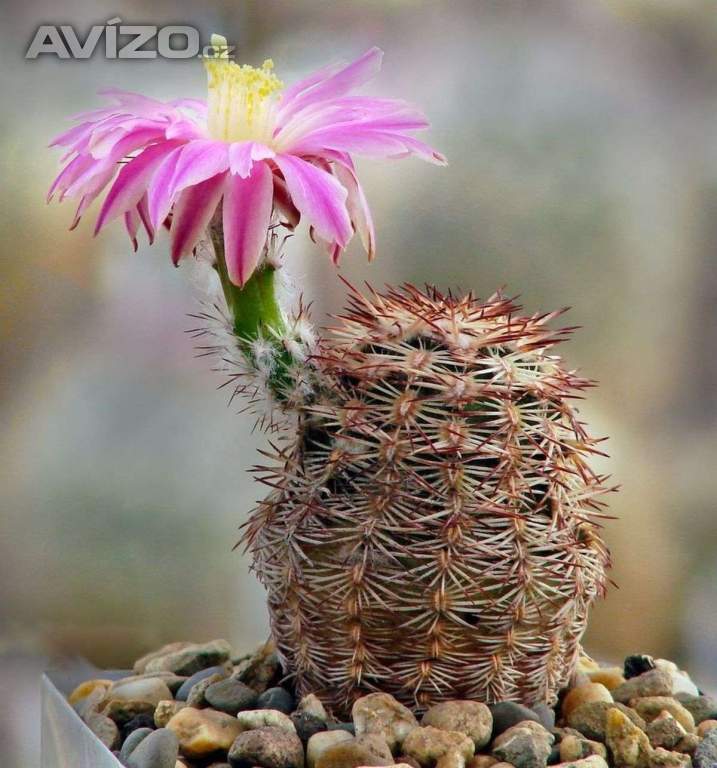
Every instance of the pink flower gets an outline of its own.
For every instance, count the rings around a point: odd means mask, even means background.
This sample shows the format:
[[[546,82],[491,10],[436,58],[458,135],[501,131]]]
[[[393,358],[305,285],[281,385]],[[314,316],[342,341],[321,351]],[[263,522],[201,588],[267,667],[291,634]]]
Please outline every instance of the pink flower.
[[[428,125],[424,115],[403,101],[348,95],[378,72],[383,54],[375,47],[349,65],[325,68],[284,90],[269,60],[260,68],[238,65],[226,57],[225,40],[219,37],[220,55],[205,60],[208,76],[208,102],[186,99],[162,102],[137,94],[113,90],[108,93],[114,104],[77,116],[78,124],[55,139],[52,145],[66,147],[65,164],[50,189],[48,200],[55,194],[80,200],[72,229],[90,204],[107,189],[94,232],[121,215],[136,250],[138,229],[142,224],[151,242],[157,229],[163,224],[169,228],[173,263],[192,252],[221,205],[226,265],[232,283],[243,286],[261,261],[269,227],[277,220],[293,228],[302,216],[309,222],[313,234],[324,242],[335,261],[357,231],[370,258],[374,256],[375,238],[371,215],[351,156],[400,157],[412,155],[443,165],[444,158],[412,135]]]

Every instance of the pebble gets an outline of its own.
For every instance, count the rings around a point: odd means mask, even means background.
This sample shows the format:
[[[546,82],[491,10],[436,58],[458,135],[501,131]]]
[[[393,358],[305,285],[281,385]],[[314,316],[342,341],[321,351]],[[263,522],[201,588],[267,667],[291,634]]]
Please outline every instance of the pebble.
[[[418,726],[418,722],[411,711],[389,694],[385,693],[374,693],[357,699],[352,708],[352,716],[357,736],[375,734],[383,737],[391,750],[396,752],[400,747],[405,737]]]
[[[184,702],[180,701],[167,700],[159,702],[154,712],[154,723],[157,728],[164,728],[175,714],[188,705]]]
[[[679,669],[675,663],[671,661],[663,659],[655,659],[655,667],[667,672],[671,676],[672,682],[671,694],[674,695],[680,693],[691,695],[699,695],[699,690],[686,672]]]
[[[489,755],[476,755],[466,763],[466,768],[493,768],[499,761],[495,758]]]
[[[563,717],[567,718],[572,710],[584,704],[599,701],[613,703],[613,697],[608,689],[602,683],[589,683],[587,684],[578,686],[570,690],[564,698],[562,703],[561,710]]]
[[[293,713],[291,718],[297,733],[302,742],[306,743],[313,735],[327,730],[327,723],[321,719],[309,713]],[[351,728],[349,735],[354,735],[353,728],[353,724],[350,724]],[[344,729],[335,728],[331,729],[340,731]]]
[[[289,691],[284,688],[279,686],[269,688],[259,695],[256,701],[257,708],[278,710],[286,714],[291,714],[294,710],[294,698]]]
[[[236,679],[228,678],[209,685],[204,694],[205,700],[215,709],[234,715],[243,710],[252,708],[257,702],[257,694],[253,689]]]
[[[94,714],[98,714],[100,709],[104,704],[106,700],[106,692],[102,687],[97,687],[90,692],[87,696],[76,701],[73,707],[83,720]]]
[[[561,740],[558,749],[559,760],[565,762],[576,761],[592,755],[597,755],[603,758],[607,758],[607,751],[605,745],[597,741],[587,739],[580,734],[576,735],[568,732]]]
[[[701,738],[705,736],[709,731],[717,727],[717,719],[709,719],[701,721],[697,727],[697,735]]]
[[[588,677],[592,683],[600,683],[606,687],[610,691],[625,682],[625,678],[623,673],[623,669],[619,667],[605,667],[588,673]]]
[[[717,719],[717,699],[711,696],[705,695],[694,696],[687,694],[679,693],[674,696],[683,706],[691,712],[696,724],[698,724],[705,720],[712,719]]]
[[[545,768],[555,737],[540,724],[533,721],[524,721],[506,730],[495,739],[492,745],[492,754],[499,759],[508,762],[518,768]]]
[[[91,713],[85,721],[89,728],[101,742],[111,750],[115,749],[119,746],[120,740],[120,732],[118,727],[112,719],[104,715],[97,713]]]
[[[179,740],[180,750],[184,755],[190,758],[207,756],[219,750],[227,751],[241,731],[240,725],[235,717],[209,709],[198,710],[190,707],[186,707],[177,713],[167,724],[167,728],[175,733]]]
[[[492,738],[494,738],[509,728],[523,721],[532,721],[539,722],[540,718],[536,713],[527,707],[518,703],[505,701],[497,703],[489,707],[493,720]]]
[[[113,684],[113,681],[105,679],[92,679],[79,684],[71,693],[68,698],[69,704],[74,705],[84,699],[94,692],[99,690],[104,695]]]
[[[240,660],[236,667],[232,676],[248,685],[258,693],[262,693],[274,684],[282,673],[274,642],[270,640],[250,655]]]
[[[207,706],[207,701],[205,696],[206,692],[212,685],[221,681],[225,680],[225,676],[220,673],[215,673],[201,680],[193,685],[187,697],[186,702],[189,707],[202,708]]]
[[[139,728],[129,734],[122,745],[120,752],[120,758],[123,762],[143,739],[154,731],[150,728]]]
[[[180,687],[188,678],[185,676],[176,675],[171,672],[155,672],[151,673],[145,673],[133,677],[143,679],[158,678],[163,681],[175,696]]]
[[[226,671],[224,667],[220,666],[214,666],[200,671],[185,679],[184,683],[180,687],[176,692],[175,699],[181,701],[186,701],[191,690],[198,682],[213,675],[223,673],[226,677]]]
[[[569,726],[575,729],[591,740],[604,741],[607,712],[612,709],[617,709],[630,719],[636,727],[643,730],[646,726],[645,722],[637,713],[620,703],[592,702],[580,706],[573,710],[567,720]]]
[[[556,714],[554,709],[543,702],[537,702],[532,704],[530,708],[538,717],[541,724],[548,730],[550,730],[555,727]]]
[[[339,743],[351,740],[353,738],[349,733],[339,730],[334,731],[322,731],[311,736],[308,741],[306,749],[306,760],[307,768],[314,768],[318,757],[329,747]]]
[[[394,764],[393,756],[385,740],[380,736],[373,734],[358,736],[332,745],[325,749],[316,759],[315,768],[357,768],[361,766],[386,766]]]
[[[625,713],[616,708],[610,708],[607,713],[605,732],[605,742],[612,756],[616,768],[631,768],[638,765],[644,765],[652,750],[647,735],[632,722]]]
[[[717,730],[711,730],[705,736],[695,750],[692,758],[695,768],[713,768],[717,763]]]
[[[651,656],[644,654],[635,654],[626,657],[624,661],[623,674],[626,679],[630,679],[655,668],[654,660]]]
[[[667,750],[663,748],[659,747],[652,752],[648,759],[648,768],[691,768],[692,763],[691,758],[687,755]]]
[[[645,731],[653,747],[660,747],[668,749],[673,749],[678,745],[686,734],[686,730],[673,716],[670,712],[664,710],[648,724]]]
[[[682,705],[671,697],[663,696],[656,696],[652,697],[645,697],[631,700],[630,705],[646,722],[650,722],[660,715],[665,710],[674,717],[687,732],[693,732],[695,729],[694,719],[691,713]]]
[[[329,722],[327,724],[327,730],[343,730],[348,732],[352,735],[356,735],[355,732],[355,727],[353,722],[337,722],[333,723]]]
[[[154,719],[152,715],[138,715],[123,725],[121,729],[121,734],[123,740],[136,730],[143,728],[155,729]]]
[[[609,768],[608,764],[604,758],[598,755],[594,755],[582,759],[560,763],[554,766],[554,768]]]
[[[169,671],[179,675],[185,675],[190,676],[203,669],[222,664],[231,657],[231,646],[224,640],[215,640],[204,644],[190,644],[177,650],[154,657],[145,664],[144,672]]]
[[[422,768],[428,768],[435,765],[439,768],[464,768],[466,762],[474,756],[475,747],[472,739],[460,732],[440,729],[430,726],[415,727],[405,738],[403,744],[403,750],[407,756],[414,758]]]
[[[700,741],[700,737],[696,734],[686,734],[678,744],[675,749],[677,751],[689,754],[693,753]]]
[[[144,702],[155,707],[160,701],[172,699],[172,694],[166,683],[160,678],[131,677],[115,682],[106,693],[107,701]]]
[[[460,732],[472,739],[476,749],[480,749],[490,741],[493,724],[493,720],[490,710],[487,705],[476,701],[460,700],[453,700],[436,704],[429,708],[423,716],[421,724],[425,726],[429,725],[443,730]]]
[[[111,700],[102,708],[102,714],[112,719],[120,728],[135,720],[142,717],[148,717],[152,723],[155,705],[149,702],[144,701],[124,700]]]
[[[163,728],[153,732],[145,737],[129,754],[126,760],[127,768],[174,768],[178,757],[179,743],[177,737],[172,731]]]
[[[237,714],[236,719],[241,732],[259,728],[270,727],[277,728],[293,734],[297,733],[293,721],[285,714],[277,710],[262,709],[264,710],[254,710],[244,711]]]
[[[146,672],[147,665],[154,660],[170,654],[185,649],[193,644],[187,641],[180,641],[164,645],[160,648],[150,652],[138,659],[134,665],[134,671],[136,675],[140,675]]]
[[[671,675],[663,670],[652,669],[637,676],[631,677],[611,692],[614,700],[623,703],[628,703],[631,699],[656,696],[670,696],[672,687]]]
[[[239,734],[229,749],[228,758],[231,768],[251,768],[256,765],[262,768],[304,768],[304,751],[303,746],[297,735],[282,728],[268,726],[246,731]]]
[[[296,712],[302,714],[307,714],[321,719],[326,723],[330,719],[326,710],[319,698],[314,694],[309,694],[301,698],[297,706]]]

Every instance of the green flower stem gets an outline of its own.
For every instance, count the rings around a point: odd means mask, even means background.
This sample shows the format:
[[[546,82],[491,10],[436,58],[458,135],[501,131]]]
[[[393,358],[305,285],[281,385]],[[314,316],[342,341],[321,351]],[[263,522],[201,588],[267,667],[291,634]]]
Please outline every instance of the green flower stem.
[[[219,227],[212,226],[211,230],[216,259],[216,268],[219,275],[226,300],[232,316],[234,332],[243,341],[250,342],[261,336],[271,339],[270,329],[280,333],[283,329],[283,320],[275,289],[275,269],[267,264],[257,269],[243,287],[236,286],[230,281],[224,254],[223,234]]]
[[[275,278],[276,268],[267,264],[260,266],[242,288],[234,285],[229,278],[224,251],[224,243],[221,222],[214,221],[210,228],[216,259],[215,264],[231,316],[233,328],[245,356],[254,364],[251,342],[261,337],[274,345],[276,352],[275,365],[269,380],[269,385],[274,395],[281,400],[285,399],[286,387],[290,379],[287,368],[294,362],[279,339],[285,330],[284,320],[276,294]]]

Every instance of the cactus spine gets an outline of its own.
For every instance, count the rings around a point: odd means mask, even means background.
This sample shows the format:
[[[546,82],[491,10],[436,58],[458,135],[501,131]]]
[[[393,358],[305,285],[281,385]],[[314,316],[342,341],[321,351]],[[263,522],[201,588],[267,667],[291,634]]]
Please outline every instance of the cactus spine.
[[[570,402],[591,383],[564,368],[552,349],[571,329],[551,331],[546,324],[560,313],[523,317],[514,303],[498,293],[486,301],[408,287],[383,293],[351,294],[349,308],[311,361],[314,385],[305,401],[293,400],[299,422],[296,439],[276,453],[274,466],[256,469],[272,490],[245,525],[244,541],[253,554],[254,569],[267,589],[273,634],[288,673],[294,674],[299,693],[316,692],[338,712],[346,711],[357,696],[382,689],[418,709],[449,698],[553,702],[574,668],[590,604],[605,591],[609,554],[598,533],[606,481],[587,464],[599,442],[589,437]]]

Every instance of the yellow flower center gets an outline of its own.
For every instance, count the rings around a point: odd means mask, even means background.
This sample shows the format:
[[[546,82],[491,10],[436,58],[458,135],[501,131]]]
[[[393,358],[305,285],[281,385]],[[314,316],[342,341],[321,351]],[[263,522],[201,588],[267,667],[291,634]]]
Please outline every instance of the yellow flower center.
[[[208,131],[211,138],[229,142],[253,140],[271,145],[274,126],[274,115],[277,98],[283,84],[273,72],[273,62],[269,59],[264,62],[261,68],[238,64],[228,58],[227,38],[212,34],[211,43],[215,53],[214,57],[205,57],[204,63],[208,76]]]

